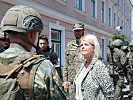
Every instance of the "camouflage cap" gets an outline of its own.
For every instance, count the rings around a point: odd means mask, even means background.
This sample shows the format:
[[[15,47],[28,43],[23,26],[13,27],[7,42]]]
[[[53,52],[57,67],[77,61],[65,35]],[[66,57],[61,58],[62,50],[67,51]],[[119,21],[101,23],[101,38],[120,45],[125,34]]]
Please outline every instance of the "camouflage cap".
[[[21,5],[16,5],[18,6],[14,6],[7,11],[1,22],[1,30],[2,32],[9,31],[13,31],[21,33],[27,33],[33,31],[39,32],[39,33],[41,32],[43,28],[43,24],[41,18],[41,17],[37,11],[32,8],[31,8],[27,6]]]
[[[130,42],[129,45],[131,47],[133,47],[133,42]]]
[[[84,29],[84,24],[80,23],[75,23],[73,26],[73,30],[80,30]]]
[[[123,45],[123,44],[122,40],[118,39],[117,39],[113,41],[112,44],[114,47],[119,47]]]

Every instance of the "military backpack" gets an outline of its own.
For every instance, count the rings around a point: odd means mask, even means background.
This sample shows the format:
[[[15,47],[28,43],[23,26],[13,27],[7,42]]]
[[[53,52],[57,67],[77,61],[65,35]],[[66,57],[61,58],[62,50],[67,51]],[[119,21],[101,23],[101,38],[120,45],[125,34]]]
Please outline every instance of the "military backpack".
[[[38,63],[38,65],[45,59],[43,55],[36,55],[32,53],[28,53],[28,54],[18,57],[10,59],[6,59],[0,58],[1,62],[2,60],[2,65],[0,65],[0,100],[31,100],[33,99],[32,87],[32,83],[34,79],[34,75],[38,66],[37,65],[35,69],[33,66],[36,63]],[[26,90],[29,93],[25,93]],[[16,62],[13,62],[14,61]]]

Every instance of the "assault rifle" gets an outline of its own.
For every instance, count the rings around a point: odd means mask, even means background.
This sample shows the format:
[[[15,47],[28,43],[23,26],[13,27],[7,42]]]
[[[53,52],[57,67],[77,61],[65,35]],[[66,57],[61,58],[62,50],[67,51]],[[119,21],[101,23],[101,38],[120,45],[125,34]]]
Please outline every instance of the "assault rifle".
[[[109,46],[111,45],[108,45],[109,48],[111,53],[111,57],[113,65],[113,74],[114,76],[114,72],[115,66],[114,67],[115,64],[113,56],[114,50],[113,52],[114,46],[113,45]]]

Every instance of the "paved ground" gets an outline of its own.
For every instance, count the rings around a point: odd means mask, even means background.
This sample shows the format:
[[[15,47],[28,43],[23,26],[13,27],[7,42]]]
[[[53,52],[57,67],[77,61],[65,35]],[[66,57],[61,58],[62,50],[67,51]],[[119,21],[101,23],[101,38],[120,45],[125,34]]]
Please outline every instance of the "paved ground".
[[[129,98],[128,96],[129,92],[129,85],[127,85],[127,81],[125,79],[124,87],[122,91],[123,97],[119,100],[133,100],[133,98]]]

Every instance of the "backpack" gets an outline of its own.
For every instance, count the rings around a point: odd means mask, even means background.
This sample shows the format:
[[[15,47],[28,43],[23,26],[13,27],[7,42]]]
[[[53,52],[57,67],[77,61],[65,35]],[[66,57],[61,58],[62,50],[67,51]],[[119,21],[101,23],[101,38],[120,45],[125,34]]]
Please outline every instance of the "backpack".
[[[45,59],[43,55],[37,55],[33,53],[27,53],[29,54],[22,55],[22,56],[9,59],[6,59],[0,58],[1,61],[2,59],[2,65],[0,65],[0,100],[29,100],[33,99],[32,87],[32,83],[34,78],[34,73],[35,73],[38,66],[37,65],[35,69],[33,66],[34,65],[36,61],[38,65],[40,63]],[[16,64],[10,62],[15,61]],[[26,92],[24,91],[28,91],[28,93]]]

